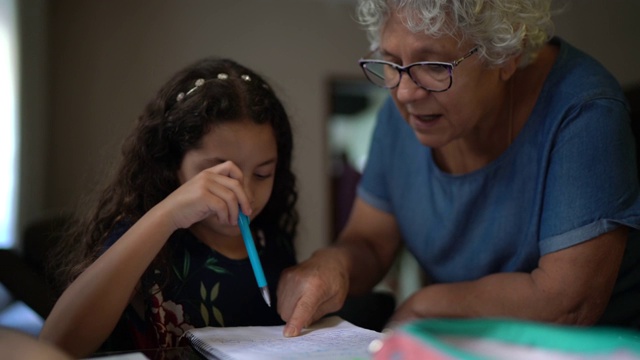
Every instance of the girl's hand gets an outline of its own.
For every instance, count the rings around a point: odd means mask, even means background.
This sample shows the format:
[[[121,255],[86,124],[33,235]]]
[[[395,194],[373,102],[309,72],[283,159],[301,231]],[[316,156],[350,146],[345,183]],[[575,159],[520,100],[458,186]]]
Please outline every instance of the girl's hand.
[[[244,178],[241,170],[230,160],[202,171],[185,182],[158,205],[167,208],[171,220],[176,228],[188,228],[193,224],[214,215],[221,224],[236,225],[240,207],[246,215],[250,215],[252,210],[249,199],[243,187]]]

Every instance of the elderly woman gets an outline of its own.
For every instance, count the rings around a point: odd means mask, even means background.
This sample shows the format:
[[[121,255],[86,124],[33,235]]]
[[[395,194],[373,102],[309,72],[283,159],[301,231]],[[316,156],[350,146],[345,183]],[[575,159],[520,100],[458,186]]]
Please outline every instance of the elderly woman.
[[[389,269],[399,248],[404,244],[432,280],[400,305],[390,320],[394,323],[428,317],[505,317],[566,324],[639,326],[640,314],[640,204],[633,142],[627,105],[618,83],[598,62],[561,39],[551,36],[550,0],[361,0],[358,7],[359,20],[369,31],[373,52],[359,62],[369,81],[390,90],[390,100],[381,108],[368,160],[348,224],[334,245],[316,252],[311,258],[283,274],[278,293],[280,314],[287,323],[284,336],[296,336],[304,326],[341,307],[347,295],[366,292],[379,282]]]

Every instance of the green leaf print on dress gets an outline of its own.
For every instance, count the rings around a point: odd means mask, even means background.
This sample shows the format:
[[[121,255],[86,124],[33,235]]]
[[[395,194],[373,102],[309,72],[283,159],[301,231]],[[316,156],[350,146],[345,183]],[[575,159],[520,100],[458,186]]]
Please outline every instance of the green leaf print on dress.
[[[172,268],[178,279],[182,282],[183,282],[188,278],[190,265],[190,255],[189,251],[185,250],[184,253],[184,257],[182,265],[182,271],[178,270],[175,264]]]
[[[219,282],[214,285],[208,293],[204,283],[200,282],[200,293],[202,300],[200,306],[200,310],[202,318],[206,326],[210,326],[210,315],[207,305],[206,307],[207,299],[207,292],[209,295],[209,302],[213,303],[219,294],[220,283]],[[211,312],[214,318],[218,325],[224,327],[224,320],[222,314],[216,306],[211,305]]]
[[[217,265],[215,264],[219,261],[215,258],[211,257],[206,260],[206,261],[204,266],[208,269],[209,269],[217,273],[224,274],[229,274],[229,271],[228,271],[224,268]]]

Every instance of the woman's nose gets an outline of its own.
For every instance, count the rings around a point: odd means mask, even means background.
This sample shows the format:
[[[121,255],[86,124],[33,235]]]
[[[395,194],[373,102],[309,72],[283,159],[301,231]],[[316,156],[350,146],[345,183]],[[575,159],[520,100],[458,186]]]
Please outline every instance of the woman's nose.
[[[403,73],[401,77],[400,81],[396,89],[396,94],[397,100],[403,103],[410,103],[416,100],[416,99],[425,95],[429,92],[416,84],[411,77],[407,73]]]

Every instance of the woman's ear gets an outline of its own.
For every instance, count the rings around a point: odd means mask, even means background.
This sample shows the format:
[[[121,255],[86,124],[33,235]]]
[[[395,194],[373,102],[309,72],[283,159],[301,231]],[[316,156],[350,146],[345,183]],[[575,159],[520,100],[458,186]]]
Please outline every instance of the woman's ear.
[[[506,81],[508,81],[513,75],[516,71],[521,60],[521,55],[516,55],[518,56],[513,56],[508,59],[502,66],[500,69],[500,74],[501,80]]]

